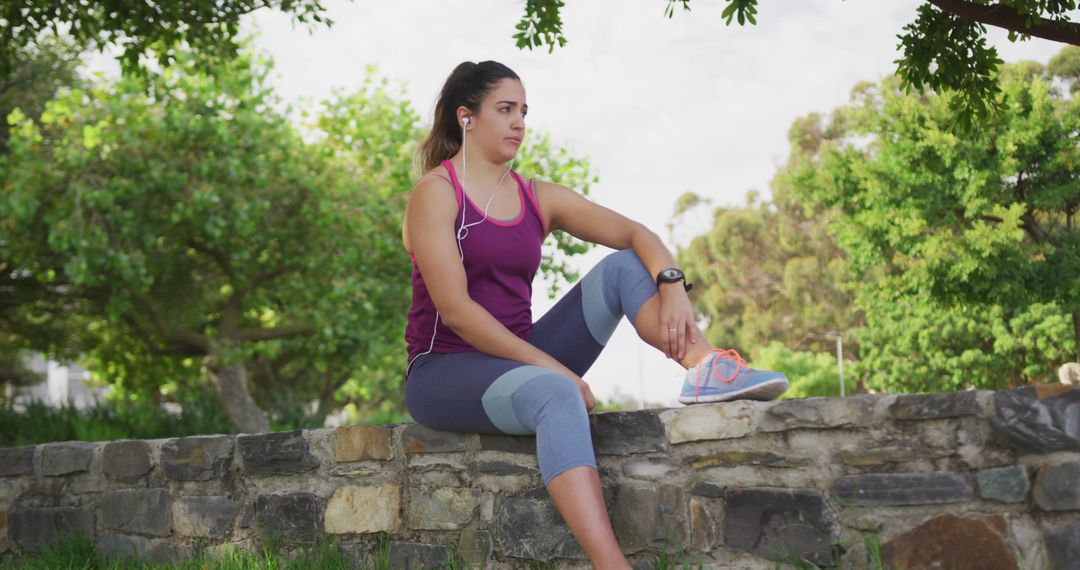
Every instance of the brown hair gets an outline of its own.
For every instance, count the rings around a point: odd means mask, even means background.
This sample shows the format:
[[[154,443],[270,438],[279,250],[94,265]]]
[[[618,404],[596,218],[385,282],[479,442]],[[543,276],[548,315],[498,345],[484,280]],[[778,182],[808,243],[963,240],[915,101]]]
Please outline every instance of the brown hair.
[[[433,125],[430,132],[417,149],[414,165],[419,168],[418,177],[434,168],[457,153],[461,146],[462,136],[461,125],[457,123],[456,111],[458,107],[464,106],[476,114],[479,110],[481,101],[500,80],[507,79],[521,80],[517,74],[505,65],[494,61],[486,61],[475,63],[466,61],[455,67],[445,82],[435,107]]]

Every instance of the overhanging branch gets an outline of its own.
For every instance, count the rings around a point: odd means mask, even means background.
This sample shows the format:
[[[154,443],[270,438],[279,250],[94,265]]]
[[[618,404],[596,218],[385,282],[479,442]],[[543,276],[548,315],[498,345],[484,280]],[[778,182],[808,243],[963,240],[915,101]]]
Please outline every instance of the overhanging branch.
[[[1015,8],[1001,3],[986,5],[964,0],[926,0],[931,4],[944,11],[963,19],[997,27],[1019,33],[1068,44],[1080,45],[1080,24],[1069,22],[1061,22],[1033,15],[1031,26],[1028,25],[1029,16],[1019,13]]]

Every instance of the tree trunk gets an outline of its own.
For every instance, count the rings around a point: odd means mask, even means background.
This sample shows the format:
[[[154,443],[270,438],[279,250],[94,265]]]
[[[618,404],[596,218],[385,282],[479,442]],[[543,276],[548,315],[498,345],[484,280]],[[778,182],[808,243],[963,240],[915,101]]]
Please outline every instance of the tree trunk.
[[[215,358],[210,356],[206,364],[232,426],[237,433],[262,433],[271,431],[268,416],[256,404],[247,387],[247,370],[243,363],[239,362],[223,366],[219,365]]]
[[[1080,363],[1080,310],[1074,310],[1072,313],[1072,317],[1074,329],[1075,354],[1076,360],[1074,361]]]

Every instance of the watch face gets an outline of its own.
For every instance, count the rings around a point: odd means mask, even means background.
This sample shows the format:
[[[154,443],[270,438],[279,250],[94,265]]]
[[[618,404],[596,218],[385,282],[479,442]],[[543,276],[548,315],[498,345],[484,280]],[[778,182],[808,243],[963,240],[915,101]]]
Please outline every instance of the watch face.
[[[684,278],[683,274],[680,270],[671,268],[673,269],[667,269],[660,272],[660,279],[665,282],[676,281]]]

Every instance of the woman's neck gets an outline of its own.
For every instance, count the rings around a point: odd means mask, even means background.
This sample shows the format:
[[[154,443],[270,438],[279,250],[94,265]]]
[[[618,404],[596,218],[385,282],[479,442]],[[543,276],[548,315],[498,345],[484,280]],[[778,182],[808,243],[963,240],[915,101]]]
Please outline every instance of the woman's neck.
[[[486,189],[493,188],[504,176],[511,164],[493,162],[480,155],[470,153],[466,163],[462,163],[462,154],[459,152],[451,159],[458,174],[465,184],[478,185]]]

